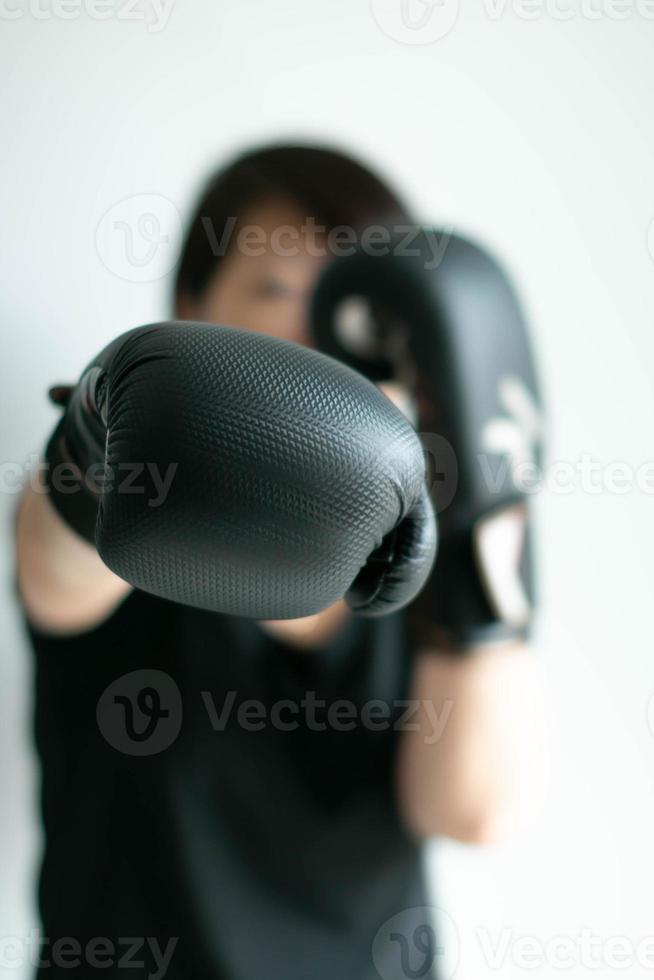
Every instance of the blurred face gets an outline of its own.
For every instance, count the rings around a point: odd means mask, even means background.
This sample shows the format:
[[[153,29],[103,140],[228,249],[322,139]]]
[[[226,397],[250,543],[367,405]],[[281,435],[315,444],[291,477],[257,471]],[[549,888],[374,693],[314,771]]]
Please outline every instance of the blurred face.
[[[251,229],[240,245],[236,237],[232,239],[230,249],[200,299],[179,298],[177,314],[180,318],[236,327],[271,335],[311,347],[309,319],[310,300],[321,271],[329,260],[325,241],[313,232],[311,239],[302,231],[307,217],[295,204],[284,200],[271,200],[246,211],[241,220],[240,229]],[[379,386],[394,403],[411,419],[415,419],[415,410],[408,391],[402,386],[390,380]]]
[[[180,300],[177,313],[184,319],[195,319],[269,334],[309,346],[308,314],[310,298],[318,277],[327,259],[324,255],[310,254],[325,251],[318,237],[309,243],[301,228],[307,218],[294,204],[281,200],[272,200],[246,212],[241,221],[242,238],[237,240],[239,228],[235,229],[229,252],[221,262],[218,271],[199,300]],[[250,229],[246,238],[243,234],[245,227]]]

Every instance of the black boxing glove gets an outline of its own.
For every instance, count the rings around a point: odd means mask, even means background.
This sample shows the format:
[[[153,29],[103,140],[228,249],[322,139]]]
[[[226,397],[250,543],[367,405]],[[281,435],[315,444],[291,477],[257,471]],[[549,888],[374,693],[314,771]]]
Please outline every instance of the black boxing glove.
[[[354,610],[368,616],[391,612],[411,600],[426,580],[433,562],[436,534],[419,440],[400,412],[365,378],[324,354],[272,337],[207,323],[152,324],[121,335],[90,362],[76,387],[57,391],[66,410],[47,449],[48,481],[54,505],[73,528],[94,543],[107,566],[134,586],[175,601],[230,614],[265,619],[294,618],[316,613],[344,596]]]
[[[527,637],[535,598],[530,548],[527,491],[533,488],[541,466],[541,401],[523,317],[509,282],[494,260],[476,245],[454,235],[445,240],[432,230],[415,228],[412,238],[392,240],[385,255],[358,253],[335,261],[325,272],[314,297],[312,320],[317,346],[376,379],[394,377],[405,382],[413,392],[431,476],[432,496],[439,519],[439,554],[428,583],[411,611],[419,640],[460,649],[487,642]]]

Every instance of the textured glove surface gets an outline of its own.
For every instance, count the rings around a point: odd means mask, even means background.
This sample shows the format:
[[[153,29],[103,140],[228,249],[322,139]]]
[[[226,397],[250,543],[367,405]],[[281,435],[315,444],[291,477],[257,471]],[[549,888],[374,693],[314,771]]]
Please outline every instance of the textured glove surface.
[[[412,599],[429,574],[435,551],[435,523],[425,484],[424,459],[418,438],[400,412],[374,385],[342,364],[315,351],[265,335],[201,323],[161,323],[133,330],[114,341],[86,369],[102,371],[95,387],[103,403],[96,408],[106,421],[106,480],[99,507],[95,538],[99,554],[111,569],[136,587],[183,603],[256,618],[290,618],[313,614],[346,595],[355,609],[366,614],[390,612]]]

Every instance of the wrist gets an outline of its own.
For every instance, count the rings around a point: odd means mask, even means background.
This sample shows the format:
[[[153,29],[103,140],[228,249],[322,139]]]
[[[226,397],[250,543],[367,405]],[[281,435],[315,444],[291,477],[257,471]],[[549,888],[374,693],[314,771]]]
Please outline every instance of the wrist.
[[[454,653],[466,653],[480,646],[503,646],[523,643],[529,639],[533,614],[533,584],[527,524],[522,510],[519,524],[514,521],[516,507],[481,519],[471,528],[441,539],[437,560],[427,587],[415,603],[412,612],[414,638],[419,644]]]

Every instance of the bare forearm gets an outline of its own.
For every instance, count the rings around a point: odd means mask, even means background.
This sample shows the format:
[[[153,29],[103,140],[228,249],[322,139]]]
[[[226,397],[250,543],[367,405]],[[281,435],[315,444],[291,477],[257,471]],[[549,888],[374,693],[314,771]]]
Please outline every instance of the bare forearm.
[[[415,670],[412,697],[421,704],[415,721],[418,729],[403,733],[398,762],[398,789],[400,805],[409,828],[420,837],[443,835],[470,842],[488,841],[504,835],[523,820],[532,807],[544,780],[542,725],[535,660],[521,643],[500,647],[481,647],[460,658],[428,650],[418,655]]]
[[[16,568],[19,593],[27,615],[34,624],[49,632],[74,632],[90,628],[105,617],[129,591],[130,586],[111,572],[104,564],[93,547],[73,532],[57,513],[40,484],[27,485],[20,501],[16,521]]]

